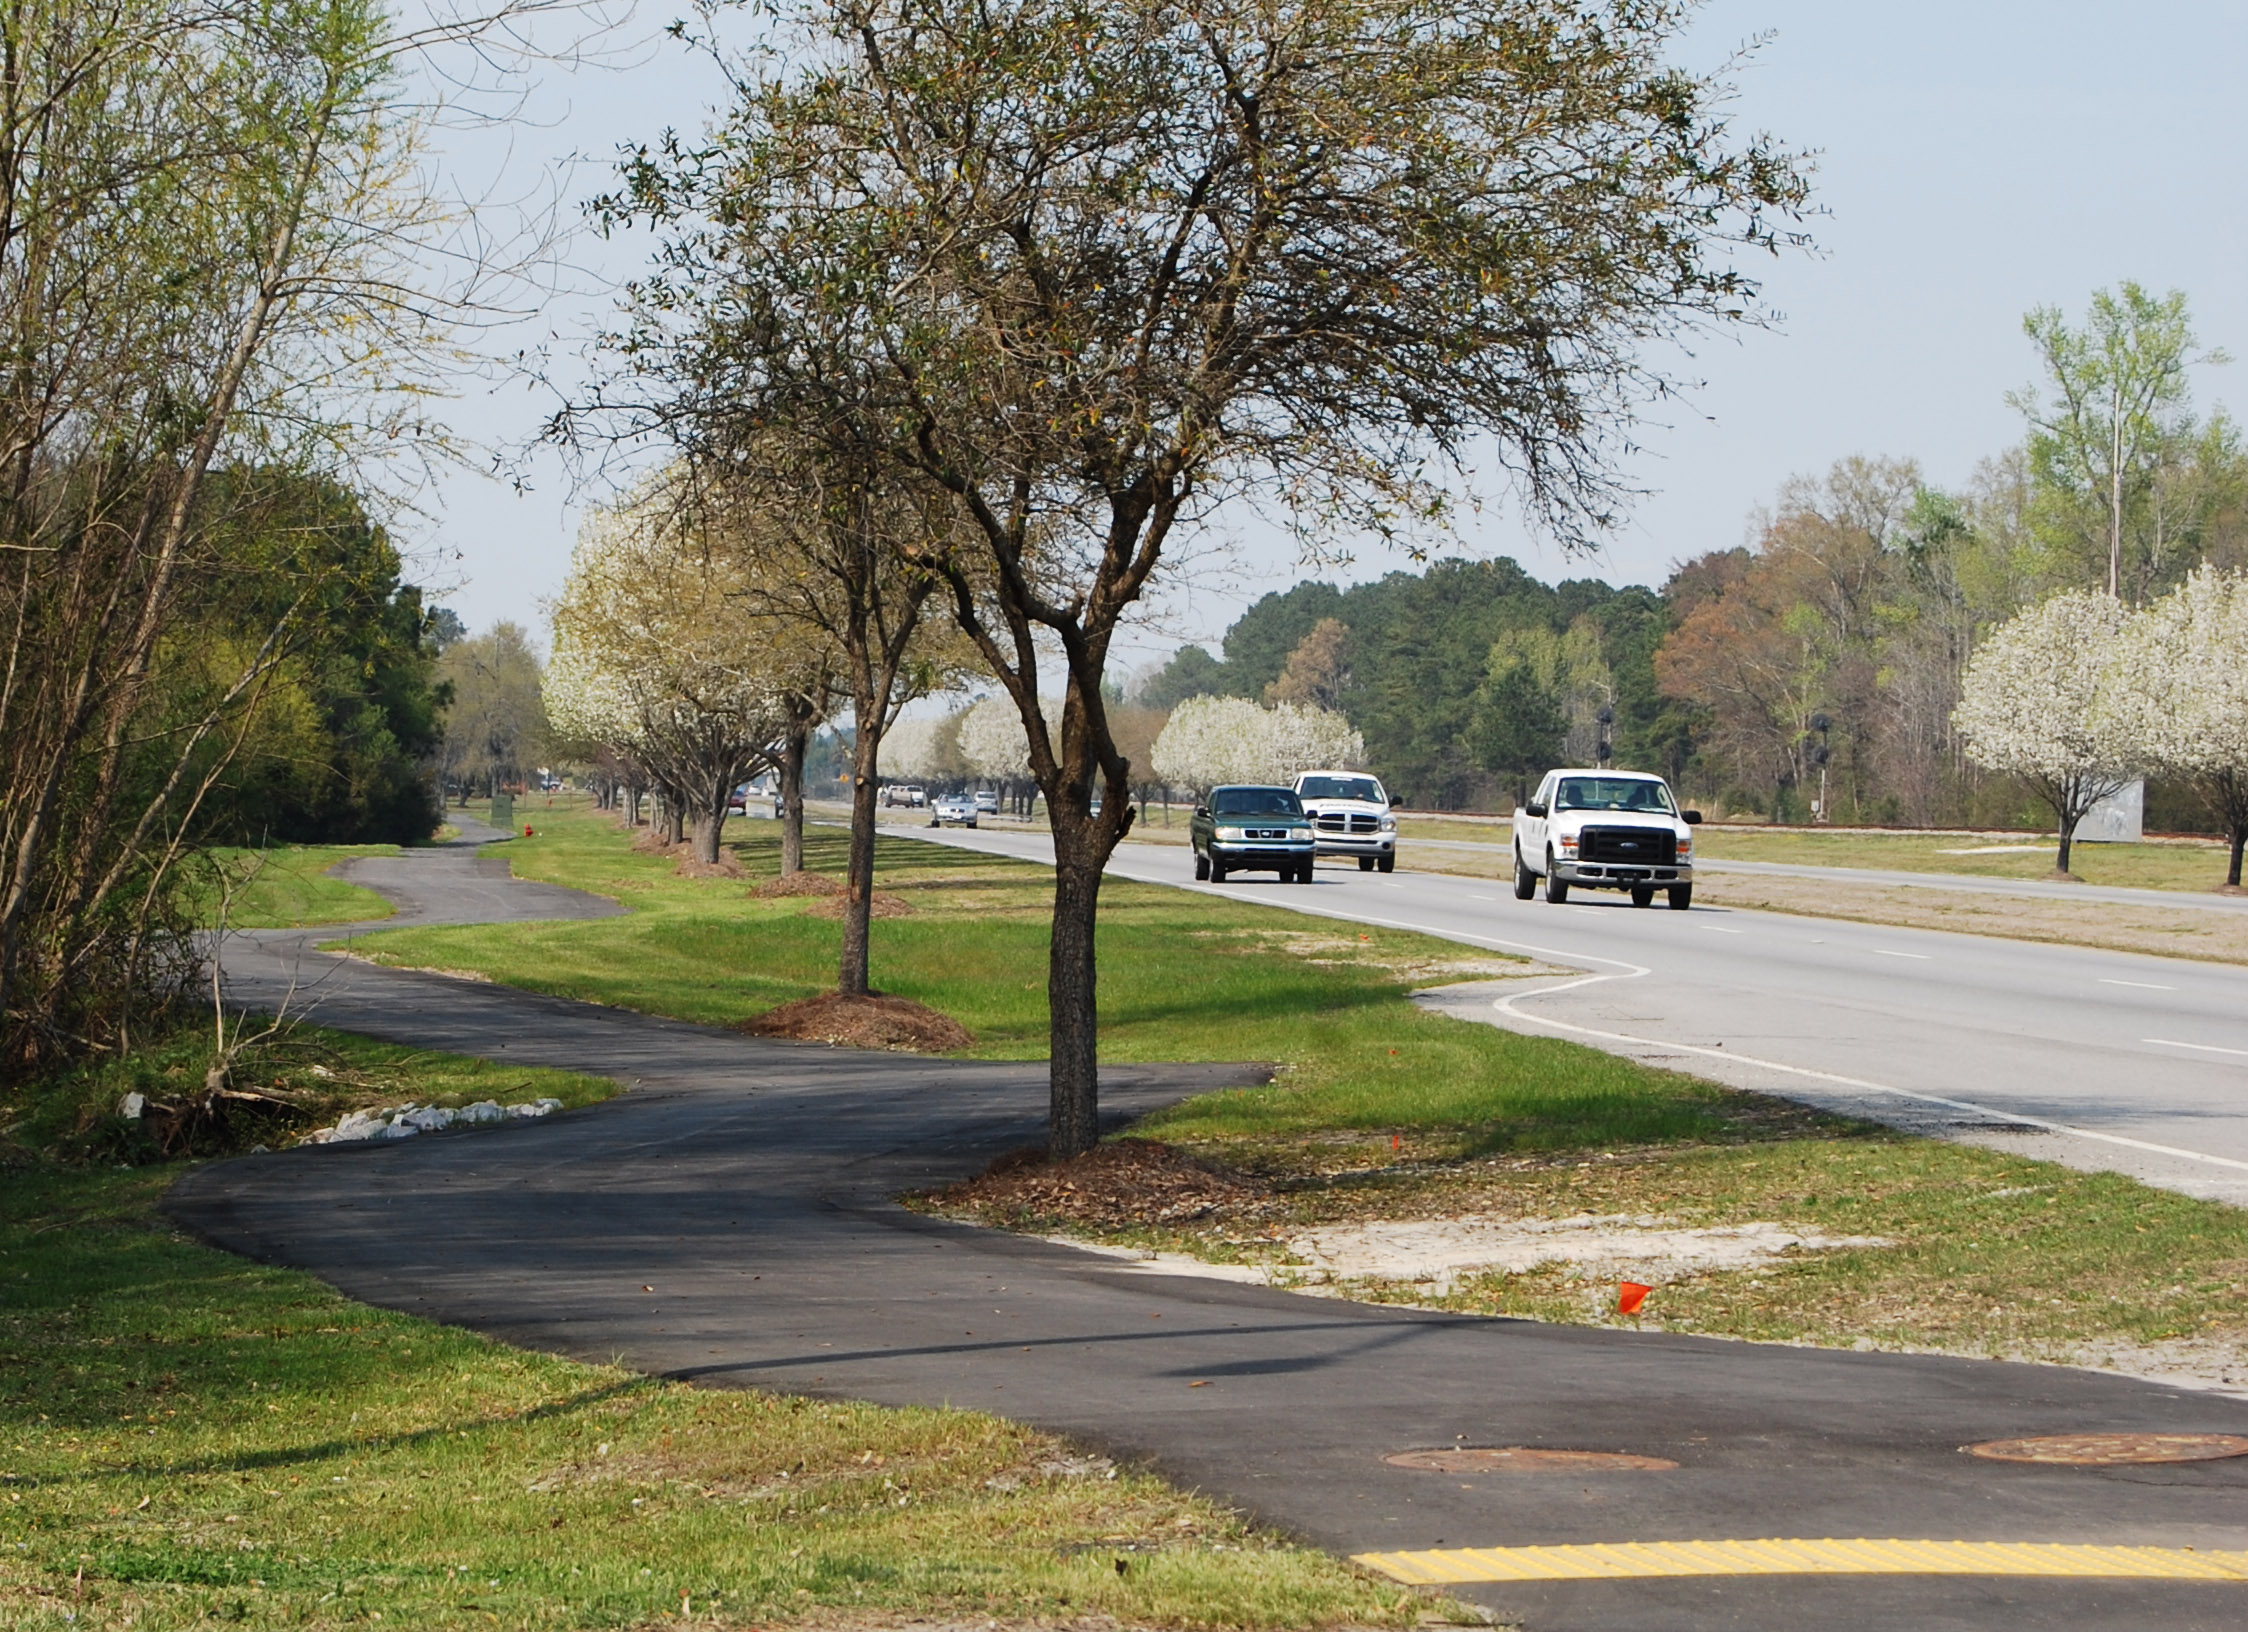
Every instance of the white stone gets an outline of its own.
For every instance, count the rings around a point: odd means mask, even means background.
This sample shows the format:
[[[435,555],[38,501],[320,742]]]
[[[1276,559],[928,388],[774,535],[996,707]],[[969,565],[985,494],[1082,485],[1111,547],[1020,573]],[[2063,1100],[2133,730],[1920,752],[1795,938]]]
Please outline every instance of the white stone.
[[[137,1092],[129,1092],[121,1098],[117,1113],[126,1120],[137,1120],[142,1117],[146,1104],[145,1096]]]

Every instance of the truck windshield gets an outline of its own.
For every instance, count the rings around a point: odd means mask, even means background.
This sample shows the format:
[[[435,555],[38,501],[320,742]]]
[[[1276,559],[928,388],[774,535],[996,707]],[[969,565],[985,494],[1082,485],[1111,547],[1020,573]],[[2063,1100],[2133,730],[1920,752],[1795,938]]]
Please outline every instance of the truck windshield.
[[[1372,777],[1308,775],[1302,778],[1297,791],[1303,799],[1351,800],[1377,804],[1387,804],[1381,785]]]
[[[1556,810],[1584,810],[1674,813],[1674,807],[1666,785],[1659,781],[1634,778],[1593,777],[1570,777],[1561,779],[1554,804]]]
[[[1212,814],[1220,816],[1257,815],[1300,815],[1302,807],[1296,794],[1289,789],[1273,787],[1234,787],[1215,790],[1212,801]]]

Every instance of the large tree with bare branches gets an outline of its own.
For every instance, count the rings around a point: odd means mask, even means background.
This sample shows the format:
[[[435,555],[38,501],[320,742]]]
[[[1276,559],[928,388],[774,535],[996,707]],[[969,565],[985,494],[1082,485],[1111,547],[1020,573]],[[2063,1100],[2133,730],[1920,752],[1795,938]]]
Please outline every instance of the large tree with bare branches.
[[[854,413],[896,465],[957,504],[965,522],[919,555],[1024,719],[1032,770],[1050,809],[1057,869],[1050,971],[1052,1149],[1071,1155],[1097,1138],[1096,916],[1102,868],[1133,816],[1103,687],[1118,626],[1223,500],[1245,495],[1298,525],[1309,546],[1333,528],[1392,535],[1439,522],[1471,457],[1502,465],[1525,509],[1569,546],[1589,540],[1619,511],[1614,459],[1634,408],[1668,385],[1644,350],[1687,326],[1753,319],[1757,295],[1735,252],[1775,247],[1804,203],[1805,181],[1794,157],[1727,130],[1720,84],[1670,66],[1663,54],[1691,7],[1626,0],[1563,8],[1538,0],[1011,0],[965,8],[931,0],[805,0],[793,49],[740,79],[738,104],[704,144],[643,154],[614,208],[667,226],[667,251],[639,292],[638,366],[745,413],[818,383],[794,334],[851,337]],[[1062,669],[1058,719],[1041,699],[1040,664]]]

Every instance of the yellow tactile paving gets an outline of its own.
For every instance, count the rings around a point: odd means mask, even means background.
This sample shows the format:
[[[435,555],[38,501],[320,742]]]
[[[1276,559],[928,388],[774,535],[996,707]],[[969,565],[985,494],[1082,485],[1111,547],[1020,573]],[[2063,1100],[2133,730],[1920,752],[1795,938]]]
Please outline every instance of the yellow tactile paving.
[[[2248,1552],[2056,1543],[2022,1543],[1879,1539],[1790,1539],[1770,1538],[1453,1549],[1356,1555],[1354,1561],[1412,1585],[1701,1576],[1796,1574],[1912,1574],[2119,1578],[2248,1582]]]

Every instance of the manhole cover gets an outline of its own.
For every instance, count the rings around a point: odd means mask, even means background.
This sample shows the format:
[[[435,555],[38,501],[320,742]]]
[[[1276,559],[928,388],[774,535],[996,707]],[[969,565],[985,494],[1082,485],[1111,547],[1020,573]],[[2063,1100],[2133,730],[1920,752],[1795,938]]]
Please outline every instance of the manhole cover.
[[[1447,1473],[1661,1471],[1674,1469],[1679,1465],[1669,1459],[1621,1453],[1523,1447],[1460,1447],[1403,1451],[1383,1457],[1387,1464],[1413,1470]]]
[[[2248,1437],[2217,1434],[2074,1434],[1997,1440],[1963,1447],[1969,1454],[1988,1459],[2013,1462],[2091,1466],[2189,1462],[2221,1459],[2248,1454]]]

